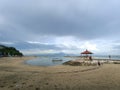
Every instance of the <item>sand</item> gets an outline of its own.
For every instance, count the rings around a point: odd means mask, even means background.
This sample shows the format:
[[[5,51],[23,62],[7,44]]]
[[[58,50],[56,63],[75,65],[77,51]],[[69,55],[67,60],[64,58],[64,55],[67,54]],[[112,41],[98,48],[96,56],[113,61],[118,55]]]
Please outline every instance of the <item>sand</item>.
[[[0,90],[120,90],[120,64],[104,64],[101,66],[70,66],[66,65],[52,66],[47,67],[35,66],[28,65],[24,64],[25,59],[26,60],[29,60],[37,57],[7,57],[5,58],[0,58]]]

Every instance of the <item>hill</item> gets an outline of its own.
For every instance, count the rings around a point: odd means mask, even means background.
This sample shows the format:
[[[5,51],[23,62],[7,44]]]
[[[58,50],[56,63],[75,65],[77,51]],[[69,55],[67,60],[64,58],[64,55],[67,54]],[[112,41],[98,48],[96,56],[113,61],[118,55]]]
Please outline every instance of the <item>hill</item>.
[[[6,57],[11,56],[23,56],[23,55],[20,51],[13,47],[9,47],[2,45],[0,45],[0,56]]]

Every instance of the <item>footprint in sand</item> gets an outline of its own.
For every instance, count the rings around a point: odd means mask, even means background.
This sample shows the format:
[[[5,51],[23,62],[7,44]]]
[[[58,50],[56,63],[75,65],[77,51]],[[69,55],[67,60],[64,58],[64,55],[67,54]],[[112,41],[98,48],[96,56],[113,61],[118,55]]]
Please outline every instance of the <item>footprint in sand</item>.
[[[6,87],[2,85],[3,86],[0,86],[2,88]]]
[[[36,88],[35,90],[40,90],[40,88]]]
[[[33,87],[33,85],[29,85],[29,87]]]

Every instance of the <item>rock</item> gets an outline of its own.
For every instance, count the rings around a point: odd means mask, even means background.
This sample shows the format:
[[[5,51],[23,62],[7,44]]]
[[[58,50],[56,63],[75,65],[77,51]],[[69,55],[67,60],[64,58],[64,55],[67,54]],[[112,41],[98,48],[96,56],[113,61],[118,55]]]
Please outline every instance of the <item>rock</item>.
[[[63,65],[67,65],[76,66],[81,66],[83,64],[81,62],[73,61],[66,61],[68,62],[64,62]]]

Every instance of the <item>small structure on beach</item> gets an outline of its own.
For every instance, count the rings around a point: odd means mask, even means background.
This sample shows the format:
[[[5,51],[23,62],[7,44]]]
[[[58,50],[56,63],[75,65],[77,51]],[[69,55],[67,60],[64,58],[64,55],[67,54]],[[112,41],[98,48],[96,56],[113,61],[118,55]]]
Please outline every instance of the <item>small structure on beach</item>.
[[[81,56],[85,58],[89,58],[89,60],[92,60],[92,58],[91,54],[94,54],[90,51],[89,51],[86,49],[85,51],[81,52]]]

